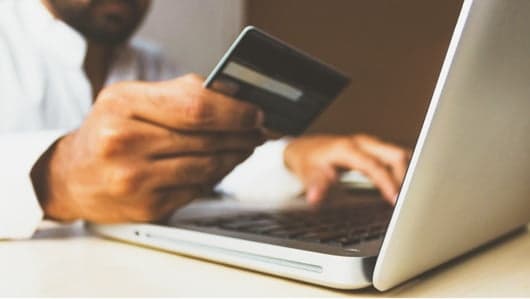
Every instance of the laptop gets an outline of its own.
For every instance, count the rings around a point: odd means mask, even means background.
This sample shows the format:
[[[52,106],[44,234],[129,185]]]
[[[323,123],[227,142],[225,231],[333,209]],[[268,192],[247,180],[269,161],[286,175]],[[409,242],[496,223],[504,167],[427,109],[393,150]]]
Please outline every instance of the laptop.
[[[139,224],[89,225],[90,229],[103,236],[199,258],[338,289],[357,289],[372,285],[382,292],[435,267],[525,226],[530,219],[530,1],[524,0],[465,0],[463,4],[414,152],[395,207],[385,204],[376,192],[366,190],[336,189],[321,209],[310,209],[301,198],[289,201],[253,203],[230,200],[203,199],[197,201],[176,213],[168,224]]]

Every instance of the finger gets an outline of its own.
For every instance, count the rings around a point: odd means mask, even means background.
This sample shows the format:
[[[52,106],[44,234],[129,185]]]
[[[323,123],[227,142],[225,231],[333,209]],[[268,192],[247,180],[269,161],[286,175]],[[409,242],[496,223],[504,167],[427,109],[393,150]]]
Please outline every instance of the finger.
[[[250,151],[264,142],[264,137],[256,130],[237,133],[233,132],[202,133],[196,132],[179,132],[147,123],[135,120],[127,120],[122,127],[122,133],[121,142],[124,143],[122,147],[127,149],[130,152],[138,153],[146,157],[156,159],[185,154],[204,154],[221,152],[226,151]]]
[[[309,177],[305,183],[306,187],[306,199],[310,204],[315,205],[323,201],[330,188],[337,180],[337,175],[334,169],[329,169],[325,170],[316,171],[312,172]]]
[[[155,190],[151,193],[142,197],[135,201],[129,202],[127,206],[123,207],[123,210],[128,220],[129,221],[151,222],[158,221],[169,218],[174,211],[174,210],[186,204],[196,196],[196,194],[193,188],[177,188],[179,189]]]
[[[207,185],[216,183],[229,173],[236,166],[246,159],[251,154],[248,152],[226,152],[211,155],[195,156],[183,156],[157,160],[150,163],[149,170],[148,181],[146,184],[152,188],[164,188],[188,186]]]
[[[180,155],[197,154],[213,154],[225,152],[252,152],[255,148],[263,143],[265,139],[258,131],[250,131],[242,133],[183,133],[171,132],[168,138],[155,140],[151,146],[150,157],[156,159],[163,159]]]
[[[239,90],[240,86],[234,82],[229,80],[217,79],[212,83],[211,88],[212,89],[221,93],[225,95],[234,96]]]
[[[197,189],[189,188],[178,188],[168,188],[155,191],[155,192],[159,193],[159,200],[158,205],[155,212],[157,217],[153,220],[157,222],[166,223],[171,217],[178,209],[183,207],[188,204],[199,196],[199,192]]]
[[[355,170],[356,169],[360,171],[371,179],[374,184],[380,190],[386,200],[392,201],[397,193],[397,186],[390,170],[376,158],[353,146],[338,146],[335,151],[330,151],[328,158],[330,159],[332,164],[339,167]]]
[[[393,177],[400,186],[405,175],[410,157],[410,151],[396,145],[382,141],[372,136],[361,135],[353,138],[360,148],[374,156],[384,163],[390,166],[392,171]]]
[[[111,88],[105,89],[98,98],[98,102],[110,103],[115,113],[119,113],[148,122],[178,130],[203,131],[242,131],[255,129],[261,127],[263,120],[263,113],[255,106],[207,89],[202,87],[203,79],[195,75],[189,75],[169,81],[151,83],[129,82],[116,84]]]

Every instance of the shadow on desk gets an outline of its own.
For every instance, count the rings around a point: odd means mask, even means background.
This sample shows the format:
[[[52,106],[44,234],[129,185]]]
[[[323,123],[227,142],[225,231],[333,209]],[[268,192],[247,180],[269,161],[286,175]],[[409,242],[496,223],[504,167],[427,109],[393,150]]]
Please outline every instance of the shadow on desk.
[[[66,224],[61,224],[51,221],[43,221],[39,228],[35,233],[32,238],[32,240],[55,239],[66,239],[84,237],[90,235],[85,228],[85,225],[83,221],[77,221],[72,223]]]

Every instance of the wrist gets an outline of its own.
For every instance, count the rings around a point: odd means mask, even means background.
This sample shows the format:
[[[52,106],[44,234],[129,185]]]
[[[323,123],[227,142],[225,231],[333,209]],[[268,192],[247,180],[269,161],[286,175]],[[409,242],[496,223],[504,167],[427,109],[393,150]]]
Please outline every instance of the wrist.
[[[44,153],[36,163],[31,172],[31,177],[37,198],[46,218],[59,221],[72,221],[79,218],[74,208],[73,203],[68,195],[67,189],[65,185],[65,172],[63,168],[65,159],[61,156],[61,152],[64,152],[64,145],[67,141],[68,135],[56,142]]]

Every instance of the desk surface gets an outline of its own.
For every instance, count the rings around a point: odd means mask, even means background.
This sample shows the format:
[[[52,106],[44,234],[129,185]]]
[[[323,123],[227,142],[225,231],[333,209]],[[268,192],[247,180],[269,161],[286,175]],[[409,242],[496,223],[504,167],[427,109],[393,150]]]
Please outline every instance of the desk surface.
[[[159,251],[103,239],[89,235],[78,225],[66,227],[50,226],[39,231],[34,239],[23,241],[0,241],[0,296],[17,296],[21,295],[38,296],[198,296],[302,296],[306,297],[321,296],[422,296],[530,296],[530,233],[526,231],[480,250],[441,267],[391,291],[382,294],[371,288],[358,291],[343,292],[199,260]]]

